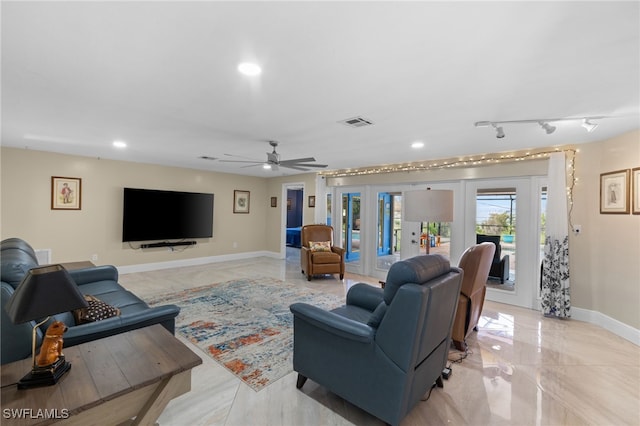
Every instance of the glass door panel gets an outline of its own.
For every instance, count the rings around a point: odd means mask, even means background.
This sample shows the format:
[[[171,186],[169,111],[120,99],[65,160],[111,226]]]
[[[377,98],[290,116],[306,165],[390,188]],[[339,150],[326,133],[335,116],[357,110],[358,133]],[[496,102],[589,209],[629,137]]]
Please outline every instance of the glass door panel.
[[[382,192],[378,193],[377,234],[376,268],[387,272],[391,265],[400,259],[401,218],[402,214],[402,197],[401,193]]]
[[[516,188],[492,188],[490,189],[478,189],[476,197],[476,241],[481,242],[487,241],[494,242],[499,253],[494,260],[490,271],[488,285],[503,290],[515,291],[516,247]]]
[[[361,197],[359,192],[357,193],[345,193],[342,197],[342,206],[343,210],[342,219],[342,231],[345,248],[345,262],[357,262],[360,258],[360,230],[361,226],[360,213]]]

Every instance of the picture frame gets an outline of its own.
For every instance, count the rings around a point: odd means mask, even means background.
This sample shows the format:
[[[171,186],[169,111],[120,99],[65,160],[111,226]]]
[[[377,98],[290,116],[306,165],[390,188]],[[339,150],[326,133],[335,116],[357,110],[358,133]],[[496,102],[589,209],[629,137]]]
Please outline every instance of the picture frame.
[[[82,185],[81,178],[70,177],[52,176],[51,179],[51,210],[81,210],[82,194]]]
[[[629,169],[600,174],[600,214],[629,214],[630,210],[629,201],[630,190],[629,189],[630,173]]]
[[[271,207],[277,207],[277,197],[271,197],[270,202]]]
[[[234,198],[233,213],[248,214],[250,211],[250,191],[240,190],[234,190]]]
[[[292,200],[293,199],[289,198],[287,200],[287,211],[291,211],[292,209]]]
[[[632,214],[636,215],[640,215],[640,167],[632,169],[631,173],[632,187]]]
[[[315,208],[316,197],[314,196],[309,196],[308,199],[308,207],[311,208]]]

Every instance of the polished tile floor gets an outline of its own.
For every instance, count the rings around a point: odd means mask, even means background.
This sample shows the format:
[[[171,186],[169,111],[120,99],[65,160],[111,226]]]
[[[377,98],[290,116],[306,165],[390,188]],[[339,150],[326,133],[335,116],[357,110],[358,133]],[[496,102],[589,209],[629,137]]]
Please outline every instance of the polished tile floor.
[[[640,425],[640,348],[633,344],[595,325],[573,320],[566,321],[544,318],[539,312],[487,301],[478,330],[468,340],[470,350],[466,358],[456,362],[465,354],[452,350],[450,354],[453,372],[443,389],[435,389],[427,401],[419,403],[403,421],[401,425]],[[159,425],[383,425],[378,420],[309,380],[300,392],[295,387],[296,374],[292,373],[259,392],[254,391],[194,346],[181,339],[203,358],[203,364],[192,371],[192,391],[171,402],[159,419]],[[271,277],[341,295],[353,284],[362,281],[377,285],[376,279],[347,274],[342,282],[331,275],[308,282],[300,272],[299,259],[293,251],[286,261],[262,257],[246,260],[122,275],[120,282],[141,297],[243,277]]]

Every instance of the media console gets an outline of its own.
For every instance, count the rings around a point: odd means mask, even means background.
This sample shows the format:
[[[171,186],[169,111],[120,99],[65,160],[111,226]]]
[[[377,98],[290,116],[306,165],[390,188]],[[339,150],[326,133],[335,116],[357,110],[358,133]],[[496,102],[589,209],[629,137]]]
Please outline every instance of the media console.
[[[140,248],[143,249],[150,248],[167,247],[186,246],[190,246],[195,245],[198,243],[195,241],[191,240],[191,241],[169,242],[163,242],[153,243],[141,244]]]

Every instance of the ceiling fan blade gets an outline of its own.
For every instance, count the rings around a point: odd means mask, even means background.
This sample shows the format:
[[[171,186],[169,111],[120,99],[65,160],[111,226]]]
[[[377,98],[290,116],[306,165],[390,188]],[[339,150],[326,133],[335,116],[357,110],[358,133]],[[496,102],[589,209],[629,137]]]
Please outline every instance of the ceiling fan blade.
[[[303,166],[301,165],[290,165],[282,164],[281,162],[280,166],[284,167],[301,171],[309,171],[309,169],[303,168],[298,166]]]
[[[230,157],[234,157],[243,159],[248,160],[258,161],[258,160],[248,157],[245,156],[232,154],[225,153],[222,155]]]
[[[314,157],[308,157],[306,158],[301,158],[284,160],[280,161],[280,164],[285,163],[299,163],[310,162],[314,162],[316,161]]]
[[[295,166],[307,167],[311,167],[324,168],[329,166],[325,164],[306,164],[296,163],[285,163],[287,164]],[[279,164],[283,165],[282,163]]]
[[[234,160],[219,160],[220,162],[239,163],[247,163],[258,164],[262,164],[265,162],[261,161],[252,161]]]

